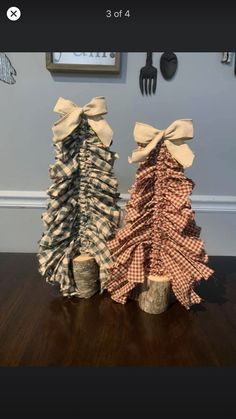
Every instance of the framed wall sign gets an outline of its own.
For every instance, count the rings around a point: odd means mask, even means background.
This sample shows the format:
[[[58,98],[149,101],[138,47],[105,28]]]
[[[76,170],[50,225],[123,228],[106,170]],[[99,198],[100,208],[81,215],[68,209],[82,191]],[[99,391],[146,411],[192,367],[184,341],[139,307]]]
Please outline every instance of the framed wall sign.
[[[49,71],[56,72],[63,72],[86,73],[120,73],[120,53],[114,52],[51,52],[46,54],[46,66]]]

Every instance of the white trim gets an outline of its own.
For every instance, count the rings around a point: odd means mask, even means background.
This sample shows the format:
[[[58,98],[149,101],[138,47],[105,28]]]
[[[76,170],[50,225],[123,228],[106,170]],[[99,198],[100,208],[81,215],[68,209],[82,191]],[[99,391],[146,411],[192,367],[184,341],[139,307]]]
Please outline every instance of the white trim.
[[[27,208],[42,209],[46,208],[46,201],[47,197],[45,192],[43,191],[14,191],[6,190],[4,191],[0,191],[0,208]]]
[[[14,191],[6,190],[4,191],[0,191],[0,208],[12,208],[19,209],[23,208],[42,209],[46,209],[47,196],[44,191]],[[194,210],[200,212],[211,212],[236,213],[236,196],[206,195],[192,195],[191,198]],[[129,194],[121,194],[120,204],[123,209],[126,203],[129,198]]]
[[[189,198],[191,198],[192,206],[195,211],[202,212],[228,212],[232,213],[236,212],[236,196],[232,196],[210,195],[193,195]],[[121,207],[123,207],[129,198],[129,194],[121,194]]]
[[[191,199],[193,206],[194,210],[200,212],[220,212],[235,213],[236,211],[236,196],[206,195],[192,195]]]

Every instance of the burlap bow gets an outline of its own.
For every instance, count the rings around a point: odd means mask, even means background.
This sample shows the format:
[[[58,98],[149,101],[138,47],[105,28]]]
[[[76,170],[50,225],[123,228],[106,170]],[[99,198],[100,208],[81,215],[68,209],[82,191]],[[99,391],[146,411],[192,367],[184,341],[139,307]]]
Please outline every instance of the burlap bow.
[[[74,131],[74,130],[79,124],[81,119],[81,115],[84,114],[87,116],[88,123],[97,135],[104,145],[104,146],[108,147],[112,141],[113,133],[112,129],[107,122],[103,117],[107,112],[106,103],[104,97],[96,97],[92,99],[89,103],[82,107],[78,106],[71,101],[60,97],[55,105],[54,112],[60,113],[61,117],[57,122],[55,122],[52,129],[53,131],[54,139],[53,137],[54,142],[61,141]]]
[[[132,156],[128,158],[129,163],[140,162],[144,161],[149,154],[156,146],[162,138],[164,138],[165,144],[172,157],[176,160],[185,168],[191,166],[194,158],[194,154],[185,142],[185,141],[193,138],[193,124],[191,119],[181,119],[174,121],[166,130],[160,130],[146,124],[140,123],[136,123],[134,130],[134,135],[135,141],[141,146],[132,152]]]

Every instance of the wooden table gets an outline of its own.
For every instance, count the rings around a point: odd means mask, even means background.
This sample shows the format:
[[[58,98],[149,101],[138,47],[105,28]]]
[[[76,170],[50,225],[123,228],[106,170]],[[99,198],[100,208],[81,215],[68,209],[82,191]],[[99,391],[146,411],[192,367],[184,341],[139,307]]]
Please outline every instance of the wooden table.
[[[60,296],[57,287],[47,284],[37,271],[37,260],[35,254],[13,254],[1,253],[0,258],[0,366],[80,366],[84,365],[119,366],[135,365],[140,366],[236,366],[236,257],[210,257],[210,263],[216,271],[216,279],[201,284],[197,291],[206,301],[188,311],[177,302],[167,311],[159,315],[149,315],[139,309],[136,302],[132,301],[123,306],[112,301],[107,294],[101,296],[97,295],[88,300],[66,299]]]

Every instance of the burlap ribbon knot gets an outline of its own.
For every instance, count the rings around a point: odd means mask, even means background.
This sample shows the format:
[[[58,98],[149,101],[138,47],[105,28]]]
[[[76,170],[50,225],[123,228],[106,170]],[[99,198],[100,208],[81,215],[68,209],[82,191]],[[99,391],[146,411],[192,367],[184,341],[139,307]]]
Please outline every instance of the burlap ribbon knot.
[[[185,141],[193,138],[193,124],[191,119],[178,119],[171,124],[166,130],[159,130],[147,124],[140,123],[136,123],[134,130],[134,136],[135,140],[139,145],[140,147],[133,151],[132,156],[128,158],[129,163],[143,162],[150,153],[157,145],[161,139],[164,139],[165,144],[172,157],[176,160],[185,168],[190,167],[192,164],[194,157],[193,153]]]
[[[55,122],[52,129],[54,137],[53,138],[54,142],[61,141],[73,132],[75,128],[79,125],[81,118],[82,114],[86,114],[88,123],[104,145],[104,146],[108,147],[112,141],[113,133],[112,129],[107,122],[103,117],[107,112],[106,102],[104,97],[96,97],[92,99],[89,103],[82,107],[78,106],[71,101],[60,97],[57,102],[54,108],[54,112],[59,113],[61,116],[59,120]]]

